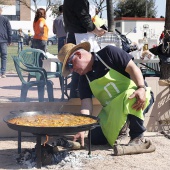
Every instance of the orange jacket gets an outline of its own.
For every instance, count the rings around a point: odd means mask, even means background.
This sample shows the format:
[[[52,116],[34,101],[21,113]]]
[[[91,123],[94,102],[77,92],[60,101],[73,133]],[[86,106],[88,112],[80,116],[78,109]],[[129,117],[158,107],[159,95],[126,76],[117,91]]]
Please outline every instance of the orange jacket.
[[[33,23],[34,35],[33,39],[34,37],[34,39],[47,40],[48,38],[48,30],[49,30],[47,25],[46,24],[46,20],[43,18],[39,18],[39,20],[38,21]],[[40,23],[43,23],[44,33],[41,37],[39,34],[40,34]]]

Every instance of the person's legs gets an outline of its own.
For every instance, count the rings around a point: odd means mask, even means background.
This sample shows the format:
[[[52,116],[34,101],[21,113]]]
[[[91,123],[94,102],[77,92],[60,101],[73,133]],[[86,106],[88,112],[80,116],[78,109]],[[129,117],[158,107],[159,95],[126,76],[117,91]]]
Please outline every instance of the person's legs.
[[[78,73],[74,72],[72,74],[72,79],[70,89],[70,98],[79,98],[78,86],[79,80],[80,75]]]
[[[128,121],[130,122],[129,126],[130,132],[129,130],[129,135],[131,139],[132,142],[136,137],[137,141],[138,141],[138,140],[143,138],[143,132],[147,130],[146,129],[144,126],[144,121],[133,115],[129,114],[128,117]],[[151,97],[150,102],[148,106],[143,112],[144,116],[146,114],[154,102],[154,98],[152,90],[151,92]]]
[[[62,47],[63,47],[65,43],[66,37],[65,36],[63,37],[59,37],[58,40],[58,53]]]
[[[78,73],[73,72],[72,77],[70,88],[70,98],[78,98],[78,89],[79,75]],[[74,33],[68,33],[67,40],[66,41],[67,43],[71,43],[76,44],[75,36]]]
[[[7,43],[0,43],[0,47],[1,59],[1,71],[2,77],[4,75],[5,78],[6,67],[7,57]]]
[[[18,42],[18,55],[20,51],[20,42]]]
[[[23,42],[20,42],[21,52],[23,49]]]
[[[46,41],[34,39],[33,41],[32,48],[39,49],[45,52],[46,52],[47,48],[47,42]],[[44,56],[42,55],[39,60],[39,65],[41,68],[43,64],[42,60],[44,59]]]

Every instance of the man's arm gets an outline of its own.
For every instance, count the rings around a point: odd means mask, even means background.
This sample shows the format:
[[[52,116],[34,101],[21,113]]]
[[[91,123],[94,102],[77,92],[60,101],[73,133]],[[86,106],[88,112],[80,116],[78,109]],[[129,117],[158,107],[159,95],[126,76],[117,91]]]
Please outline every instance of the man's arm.
[[[145,85],[144,82],[143,76],[141,71],[140,70],[132,60],[130,60],[125,70],[130,76],[131,78],[135,83],[138,88],[137,89],[129,98],[129,99],[136,98],[136,102],[134,103],[132,107],[136,110],[144,109],[145,105],[146,97],[146,93],[144,88],[141,87]]]
[[[89,4],[87,0],[80,0],[78,1],[77,1],[75,6],[74,7],[75,9],[74,10],[76,14],[76,15],[79,19],[82,24],[87,30],[89,32],[91,32],[98,36],[100,36],[104,35],[107,31],[101,28],[97,28],[93,22],[92,21],[91,15],[89,13]]]
[[[137,86],[144,85],[144,81],[143,76],[141,71],[132,60],[130,60],[125,70],[130,76],[133,81],[134,81]]]
[[[92,114],[92,99],[90,98],[85,98],[87,99],[83,99],[81,102],[81,111],[79,111],[83,114],[89,115]],[[74,138],[73,141],[77,141],[78,139],[82,140],[79,142],[81,142],[81,146],[85,147],[84,146],[84,138],[85,132],[81,132],[77,133],[75,136],[74,134]]]
[[[81,101],[81,108],[80,112],[83,114],[90,115],[92,114],[93,107],[92,103],[92,99],[91,98],[87,98],[82,100]]]

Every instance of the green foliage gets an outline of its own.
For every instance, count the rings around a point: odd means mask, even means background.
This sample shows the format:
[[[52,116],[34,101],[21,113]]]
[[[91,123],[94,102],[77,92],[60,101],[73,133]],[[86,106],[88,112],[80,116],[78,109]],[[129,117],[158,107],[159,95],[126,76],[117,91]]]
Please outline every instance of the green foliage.
[[[56,4],[52,6],[51,7],[52,14],[51,15],[55,17],[59,16],[60,12],[59,11],[59,6],[63,4],[58,3],[60,4]]]
[[[119,1],[117,4],[116,8],[114,9],[114,13],[116,17],[145,17],[147,15],[148,19],[149,18],[155,17],[157,13],[155,5],[155,0],[125,0],[123,1]]]

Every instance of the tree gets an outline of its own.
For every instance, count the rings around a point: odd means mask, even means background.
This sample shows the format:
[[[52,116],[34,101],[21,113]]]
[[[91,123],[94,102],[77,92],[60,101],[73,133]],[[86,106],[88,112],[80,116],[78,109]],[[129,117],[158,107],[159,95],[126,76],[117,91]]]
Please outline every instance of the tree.
[[[112,0],[107,0],[107,13],[108,27],[108,32],[114,32],[114,13],[113,4]]]
[[[168,0],[166,0],[166,8],[165,17],[166,15],[165,20],[165,28],[166,30],[170,30],[170,1]]]
[[[57,16],[59,15],[58,7],[62,4],[61,0],[55,0],[55,2],[54,4],[54,0],[46,0],[46,12],[50,9],[52,11],[52,15],[54,16],[58,15]],[[30,2],[31,0],[30,1],[26,0],[19,0],[20,4],[25,6],[34,12],[37,10],[39,2],[41,1],[39,0],[32,0],[34,3],[34,8],[32,8]]]
[[[147,18],[155,17],[157,13],[155,5],[155,0],[123,0],[125,1],[120,1],[118,2],[116,7],[114,11],[115,16],[118,17],[149,17]]]
[[[0,5],[11,5],[12,4],[11,0],[6,1],[8,0],[0,0]]]
[[[164,34],[165,34],[162,46],[161,51],[163,55],[159,55],[161,61],[160,68],[161,74],[159,82],[160,85],[170,86],[170,63],[169,65],[170,59],[170,1],[168,0],[166,0],[166,4],[165,21],[165,27]],[[169,62],[163,62],[167,60]]]
[[[98,11],[98,15],[101,17],[102,17],[102,13],[105,9],[106,11],[106,5],[105,0],[91,0],[94,4],[96,7]]]

